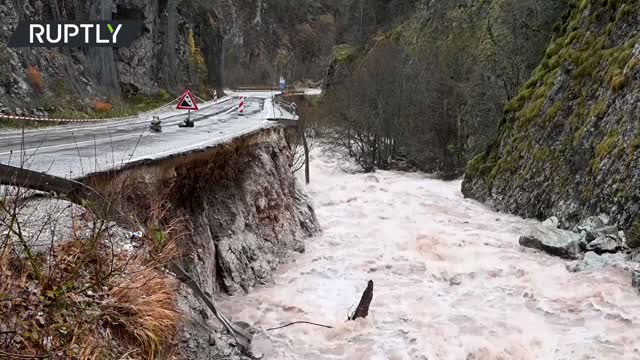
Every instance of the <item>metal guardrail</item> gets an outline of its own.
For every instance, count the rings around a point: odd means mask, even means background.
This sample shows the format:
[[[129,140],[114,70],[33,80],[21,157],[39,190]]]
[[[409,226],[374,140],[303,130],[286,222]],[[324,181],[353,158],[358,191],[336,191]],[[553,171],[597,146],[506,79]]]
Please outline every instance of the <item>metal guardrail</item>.
[[[276,105],[277,105],[283,108],[292,114],[298,116],[297,111],[297,107],[295,103],[293,102],[290,103],[280,99],[276,98],[274,101]]]
[[[237,87],[238,92],[239,91],[277,91],[281,90],[276,86],[264,85],[249,85],[245,86],[241,86]]]
[[[65,196],[75,203],[82,204],[82,200],[87,199],[96,192],[80,182],[50,175],[4,164],[0,164],[0,185],[17,186],[45,192],[51,192]]]
[[[281,107],[290,113],[298,118],[297,120],[285,119],[272,119],[278,121],[292,127],[297,127],[299,130],[305,154],[305,179],[307,184],[311,183],[310,182],[310,159],[309,148],[306,136],[306,130],[304,120],[302,115],[298,114],[297,105],[293,102],[290,103],[278,98],[274,98],[274,104]]]
[[[306,92],[304,91],[292,89],[285,89],[283,92],[278,86],[262,85],[248,85],[246,86],[241,86],[237,87],[236,91],[278,91],[285,95],[289,96],[306,95]]]

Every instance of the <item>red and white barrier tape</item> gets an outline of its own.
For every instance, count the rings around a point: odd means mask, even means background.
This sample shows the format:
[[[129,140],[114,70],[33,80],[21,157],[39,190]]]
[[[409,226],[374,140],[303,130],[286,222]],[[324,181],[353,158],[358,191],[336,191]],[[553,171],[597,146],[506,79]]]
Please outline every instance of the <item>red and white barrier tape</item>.
[[[194,94],[192,94],[200,103],[204,103],[208,102],[208,101]],[[216,101],[218,100],[217,91],[214,91],[213,94],[213,99],[210,101]]]
[[[137,118],[138,115],[134,116],[124,117],[119,118],[85,119],[65,119],[42,117],[28,117],[24,116],[8,115],[0,114],[0,118],[4,119],[15,120],[41,121],[46,122],[92,122],[111,121],[115,121],[129,119]]]
[[[35,121],[50,122],[66,122],[77,123],[100,122],[119,121],[139,118],[139,117],[148,115],[156,113],[169,106],[175,102],[180,98],[177,98],[162,106],[155,109],[134,115],[124,117],[106,118],[78,119],[68,119],[56,118],[28,116],[8,115],[4,114],[0,114],[0,119],[19,120]]]

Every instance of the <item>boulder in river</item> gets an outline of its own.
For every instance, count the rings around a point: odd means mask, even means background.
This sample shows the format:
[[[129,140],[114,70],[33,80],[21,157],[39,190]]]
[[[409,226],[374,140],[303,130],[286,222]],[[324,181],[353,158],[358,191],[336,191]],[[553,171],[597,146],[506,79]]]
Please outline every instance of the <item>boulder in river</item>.
[[[612,236],[617,236],[618,232],[618,231],[617,227],[613,226],[605,226],[591,230],[585,232],[587,236],[587,240],[590,241],[594,240],[601,237]]]
[[[543,223],[533,228],[528,235],[520,237],[519,242],[521,246],[532,248],[544,251],[551,255],[557,256],[568,259],[577,259],[580,253],[580,242],[583,236],[570,231],[563,230]]]
[[[600,217],[594,216],[590,216],[580,222],[579,224],[575,226],[573,230],[578,233],[583,232],[590,232],[603,227],[606,225],[605,221]]]
[[[626,239],[624,232],[618,230],[617,226],[607,225],[608,220],[602,216],[598,217],[593,216],[584,220],[573,229],[574,232],[579,233],[582,237],[580,244],[581,249],[585,251],[592,251],[600,254],[609,253],[613,253],[627,248]]]
[[[614,226],[605,226],[600,228],[594,229],[587,231],[581,231],[581,235],[583,236],[582,240],[580,244],[581,248],[586,251],[593,251],[599,254],[610,253],[614,253],[623,250],[627,248],[625,232],[620,231]]]
[[[577,272],[595,270],[602,269],[608,265],[608,260],[594,252],[587,252],[582,260],[580,261],[573,267],[567,266],[568,271]]]
[[[603,236],[599,237],[592,241],[587,244],[586,249],[590,251],[593,251],[599,254],[608,253],[614,253],[622,248],[620,241],[616,236],[611,236]]]
[[[543,226],[546,226],[556,228],[560,227],[559,226],[559,220],[557,217],[553,216],[554,217],[549,218],[540,224]]]

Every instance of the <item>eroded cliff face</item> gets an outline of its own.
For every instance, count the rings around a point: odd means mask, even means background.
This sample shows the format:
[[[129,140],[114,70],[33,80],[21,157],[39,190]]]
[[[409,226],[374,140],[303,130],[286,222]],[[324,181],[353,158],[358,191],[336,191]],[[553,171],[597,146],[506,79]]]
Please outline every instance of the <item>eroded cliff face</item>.
[[[47,112],[80,109],[94,98],[116,98],[121,95],[128,96],[157,94],[162,88],[173,94],[186,86],[198,91],[205,83],[205,74],[197,72],[201,62],[199,48],[189,52],[189,37],[193,38],[192,22],[177,12],[176,1],[158,0],[149,1],[141,0],[93,0],[89,1],[67,0],[38,1],[28,0],[8,0],[0,4],[0,15],[3,20],[0,32],[0,111],[11,113],[26,111]],[[15,30],[20,20],[64,20],[75,21],[126,19],[144,20],[144,30],[130,48],[113,49],[77,49],[7,48],[8,41]]]
[[[123,196],[121,208],[144,222],[154,199],[163,198],[167,220],[182,218],[187,240],[179,246],[182,253],[180,261],[193,276],[206,294],[216,297],[226,294],[243,294],[255,286],[271,284],[273,272],[279,264],[288,261],[292,254],[304,252],[305,240],[320,230],[312,205],[292,173],[292,155],[285,128],[275,127],[240,137],[229,143],[179,157],[140,164],[113,174],[101,174],[87,180],[99,188],[109,187]],[[227,336],[210,330],[220,328],[212,313],[184,286],[179,302],[182,311],[186,316],[182,327],[180,343],[181,352],[189,359],[227,359],[239,356],[238,349],[227,344],[232,341]]]
[[[498,209],[530,217],[544,218],[554,215],[560,217],[562,225],[569,227],[590,215],[607,214],[620,228],[629,229],[634,224],[640,224],[640,157],[638,151],[640,144],[640,66],[640,47],[637,30],[640,23],[640,8],[637,1],[605,1],[588,0],[573,2],[571,12],[532,78],[506,108],[498,139],[488,151],[474,159],[468,166],[463,187],[466,196],[485,201]]]
[[[188,256],[193,268],[208,289],[216,293],[236,294],[245,292],[257,285],[269,284],[272,279],[272,271],[293,252],[304,252],[304,239],[319,231],[317,220],[305,194],[296,181],[291,170],[292,157],[289,145],[285,139],[285,131],[279,128],[259,132],[236,140],[213,151],[190,155],[188,159],[175,161],[172,171],[170,197],[174,213],[185,218],[192,233],[192,249]]]

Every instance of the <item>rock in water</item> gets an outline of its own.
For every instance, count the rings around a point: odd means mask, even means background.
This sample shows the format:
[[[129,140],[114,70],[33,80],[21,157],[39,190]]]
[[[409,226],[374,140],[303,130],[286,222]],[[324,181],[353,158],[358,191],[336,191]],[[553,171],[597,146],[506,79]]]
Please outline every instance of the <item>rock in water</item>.
[[[588,252],[581,261],[572,268],[569,268],[569,271],[576,272],[601,269],[608,265],[607,260],[603,257],[599,255],[594,252]]]
[[[613,236],[613,237],[617,236],[618,232],[618,231],[617,227],[613,226],[606,226],[604,227],[599,228],[589,231],[587,231],[587,240],[590,241],[594,240],[600,237]]]
[[[626,235],[624,231],[619,231],[617,236],[621,245],[622,249],[629,249],[629,247],[627,241]]]
[[[619,241],[616,237],[612,236],[602,236],[597,238],[588,244],[586,248],[590,251],[593,251],[600,254],[607,253],[614,253],[621,248]]]
[[[574,229],[574,231],[578,232],[583,231],[588,231],[586,232],[592,231],[596,229],[604,227],[605,225],[604,221],[600,218],[595,216],[591,216],[581,221]]]
[[[532,248],[544,251],[551,255],[557,256],[568,259],[577,259],[580,252],[579,243],[583,236],[569,231],[568,231],[541,224],[533,229],[529,235],[521,236],[519,242],[521,246]]]
[[[550,227],[557,228],[559,227],[559,220],[557,217],[553,216],[554,217],[549,218],[542,223],[541,225]]]

